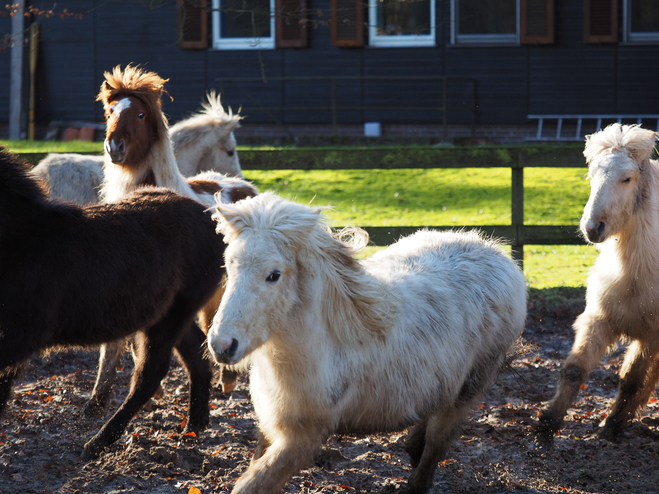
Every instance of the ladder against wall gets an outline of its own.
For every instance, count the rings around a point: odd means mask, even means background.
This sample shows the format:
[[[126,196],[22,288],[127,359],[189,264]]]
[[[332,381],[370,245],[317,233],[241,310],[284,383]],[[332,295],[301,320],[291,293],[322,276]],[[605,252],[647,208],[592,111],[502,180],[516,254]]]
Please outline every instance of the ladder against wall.
[[[526,136],[526,141],[585,141],[585,135],[584,126],[589,134],[601,129],[603,124],[607,125],[614,122],[629,124],[634,123],[642,125],[646,128],[655,130],[659,132],[659,114],[532,114],[527,116],[529,120],[537,120],[537,128],[535,136]],[[570,126],[574,125],[574,132],[563,132],[564,123]],[[555,124],[555,132],[552,131]]]

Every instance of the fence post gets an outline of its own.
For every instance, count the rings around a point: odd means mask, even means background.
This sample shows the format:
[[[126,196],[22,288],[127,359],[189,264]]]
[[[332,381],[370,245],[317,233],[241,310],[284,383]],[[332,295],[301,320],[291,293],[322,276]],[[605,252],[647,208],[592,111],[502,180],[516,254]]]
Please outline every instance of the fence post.
[[[337,135],[337,105],[336,82],[336,78],[332,77],[331,80],[331,89],[332,93],[331,97],[332,113],[332,134],[335,138]]]
[[[511,254],[513,260],[517,262],[521,269],[523,269],[523,240],[521,236],[522,227],[524,223],[524,166],[521,148],[518,153],[517,160],[511,166],[511,224],[513,232],[512,247]]]
[[[447,142],[447,84],[447,80],[445,76],[442,81],[442,115],[443,137],[443,142]]]

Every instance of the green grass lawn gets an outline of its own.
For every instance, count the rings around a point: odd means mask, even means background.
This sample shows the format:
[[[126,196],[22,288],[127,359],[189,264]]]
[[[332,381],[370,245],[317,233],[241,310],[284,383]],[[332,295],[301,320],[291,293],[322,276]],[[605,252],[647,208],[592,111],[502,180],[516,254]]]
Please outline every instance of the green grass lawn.
[[[366,226],[479,225],[510,224],[510,169],[480,169],[466,168],[462,169],[339,171],[328,170],[310,171],[245,171],[246,178],[253,181],[260,191],[272,190],[287,198],[305,204],[330,205],[334,208],[326,212],[333,226],[353,225]],[[582,169],[530,168],[525,170],[525,223],[540,225],[577,225],[590,190]],[[561,286],[584,286],[588,270],[598,254],[593,246],[527,246],[524,250],[524,271],[530,286],[537,288]],[[369,248],[364,254],[369,255],[375,249]]]
[[[255,183],[260,191],[271,190],[289,199],[305,204],[329,205],[334,208],[326,212],[333,226],[353,225],[364,226],[485,225],[510,224],[510,168],[464,168],[456,169],[347,170],[292,171],[288,170],[265,171],[245,170],[245,177]],[[578,223],[589,193],[584,168],[527,168],[524,173],[525,189],[525,223],[531,225],[574,225]],[[538,288],[561,286],[584,286],[588,269],[593,263],[598,251],[593,246],[525,246],[524,260],[525,274],[531,287]],[[69,143],[50,142],[0,141],[14,152],[102,152],[102,143],[91,143],[76,141]]]
[[[68,142],[52,141],[0,140],[0,145],[16,153],[26,152],[43,153],[55,152],[64,153],[81,153],[94,152],[103,153],[103,142],[73,141]]]

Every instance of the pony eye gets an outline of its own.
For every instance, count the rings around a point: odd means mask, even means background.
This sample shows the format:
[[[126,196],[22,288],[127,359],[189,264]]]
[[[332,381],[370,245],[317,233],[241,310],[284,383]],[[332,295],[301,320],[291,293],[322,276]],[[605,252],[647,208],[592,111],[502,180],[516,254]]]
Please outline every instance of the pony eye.
[[[143,112],[141,112],[138,114],[138,118],[140,119],[144,119],[144,115],[145,116]]]
[[[232,157],[235,153],[235,151],[233,150],[227,150],[227,152],[228,156]]]
[[[622,179],[622,183],[630,183],[631,179],[632,178],[627,178],[623,180]]]
[[[278,281],[281,275],[281,273],[279,270],[275,269],[270,273],[266,279],[266,282],[274,283],[274,282]]]

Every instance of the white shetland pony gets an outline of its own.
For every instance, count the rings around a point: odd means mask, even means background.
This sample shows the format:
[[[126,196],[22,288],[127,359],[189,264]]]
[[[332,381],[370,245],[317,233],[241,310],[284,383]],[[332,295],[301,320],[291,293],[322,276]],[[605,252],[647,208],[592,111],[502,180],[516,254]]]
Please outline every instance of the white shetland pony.
[[[588,173],[591,183],[591,193],[581,220],[581,230],[588,240],[599,245],[600,253],[588,279],[585,310],[574,323],[575,339],[572,350],[561,371],[559,385],[555,396],[540,416],[537,431],[540,445],[550,446],[554,435],[560,427],[567,410],[575,400],[581,385],[607,350],[621,339],[630,342],[620,374],[618,394],[611,412],[603,425],[602,436],[608,439],[616,439],[625,424],[645,407],[659,380],[659,234],[659,162],[650,159],[658,133],[633,125],[614,124],[599,132],[587,137],[584,154],[589,165]]]
[[[221,97],[212,89],[207,95],[207,102],[202,103],[203,110],[177,123],[170,128],[170,133],[174,151],[180,171],[185,176],[192,176],[203,171],[218,171],[232,176],[243,177],[238,157],[236,140],[233,131],[239,127],[242,117],[238,114],[234,114],[230,107],[228,114],[224,109],[221,102]]]
[[[169,129],[174,154],[178,168],[183,176],[190,177],[204,171],[212,171],[235,177],[242,177],[234,130],[240,126],[241,116],[230,111],[227,113],[222,106],[220,96],[211,91],[207,95],[208,103],[202,103],[202,111],[176,124]],[[104,179],[103,165],[105,156],[84,155],[71,153],[51,153],[32,169],[31,174],[45,184],[50,197],[82,205],[96,204],[100,202],[99,191]]]
[[[431,487],[433,474],[467,412],[491,384],[507,352],[522,332],[526,313],[526,284],[518,267],[500,252],[497,244],[474,233],[445,233],[422,231],[400,241],[366,261],[357,261],[351,256],[368,241],[367,233],[356,229],[350,244],[327,231],[318,210],[288,202],[268,192],[232,205],[218,204],[215,219],[228,244],[225,257],[228,279],[226,291],[208,336],[209,347],[218,362],[228,364],[250,360],[250,389],[261,435],[251,464],[234,487],[233,493],[277,493],[296,472],[308,465],[331,433],[394,431],[416,424],[406,444],[414,468],[409,481],[410,492],[423,493]]]

